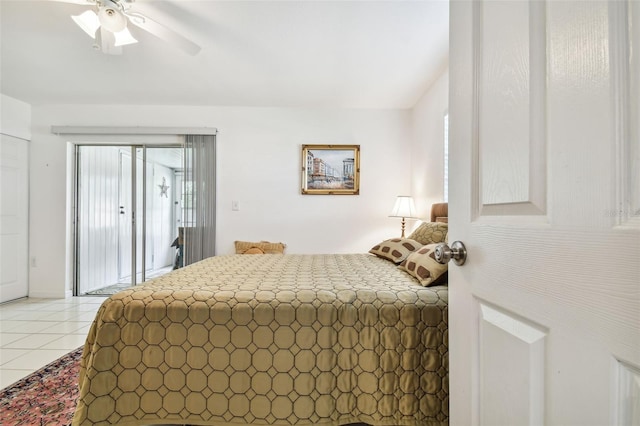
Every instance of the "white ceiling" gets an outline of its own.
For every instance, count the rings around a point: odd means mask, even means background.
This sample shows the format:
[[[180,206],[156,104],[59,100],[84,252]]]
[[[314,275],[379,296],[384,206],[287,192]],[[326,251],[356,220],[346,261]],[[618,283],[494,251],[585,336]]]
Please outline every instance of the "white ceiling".
[[[184,0],[164,1],[138,0],[132,5],[134,9],[175,30],[200,45],[203,49],[194,57],[133,26],[128,26],[139,43],[125,47],[121,56],[107,55],[92,49],[93,41],[69,17],[91,7],[50,1],[0,0],[0,93],[34,104],[130,104],[398,108],[410,108],[446,67],[448,59],[448,0],[394,1],[201,1]]]

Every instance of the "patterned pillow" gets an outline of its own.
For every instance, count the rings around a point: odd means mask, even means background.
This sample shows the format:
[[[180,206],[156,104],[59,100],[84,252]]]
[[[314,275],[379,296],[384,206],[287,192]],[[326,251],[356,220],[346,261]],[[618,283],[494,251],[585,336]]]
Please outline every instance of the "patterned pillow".
[[[410,234],[408,238],[415,240],[424,245],[435,243],[440,243],[445,241],[448,233],[448,223],[436,222],[423,222],[417,229]]]
[[[422,244],[412,239],[400,238],[396,238],[392,239],[386,240],[378,244],[369,250],[369,252],[375,255],[389,260],[397,264],[406,259],[409,254],[422,247]]]
[[[283,254],[286,245],[282,243],[274,243],[266,241],[256,242],[239,241],[235,241],[235,246],[236,254],[245,254],[257,253],[253,250],[249,253],[245,253],[249,250],[254,249],[259,249],[261,251],[266,254]]]
[[[435,259],[435,247],[439,244],[429,244],[410,254],[398,267],[416,278],[424,286],[429,286],[444,281],[444,275],[448,269],[448,264],[440,264]]]
[[[265,252],[261,249],[257,247],[252,247],[241,253],[244,254],[265,254]]]

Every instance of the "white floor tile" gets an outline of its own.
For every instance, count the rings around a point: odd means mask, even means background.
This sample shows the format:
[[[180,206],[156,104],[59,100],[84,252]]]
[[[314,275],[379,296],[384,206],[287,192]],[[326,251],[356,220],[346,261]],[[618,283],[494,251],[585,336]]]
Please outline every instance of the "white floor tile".
[[[49,302],[45,302],[43,303],[39,302],[33,303],[35,302],[25,302],[24,304],[16,305],[16,309],[18,309],[24,312],[32,312],[49,311],[53,310],[54,311],[59,309],[54,305]]]
[[[96,313],[94,312],[84,312],[86,313],[80,315],[75,318],[76,321],[88,321],[92,322],[95,318],[96,317]]]
[[[29,334],[15,333],[0,333],[0,348],[4,347],[5,345],[15,341],[29,336]]]
[[[6,321],[0,321],[0,332],[30,333],[38,333],[48,328],[56,326],[60,324],[60,322],[52,321],[19,321],[10,320]]]
[[[87,336],[90,330],[91,326],[90,324],[86,326],[81,328],[81,329],[75,331],[74,334],[83,334],[81,335]]]
[[[27,369],[16,369],[12,370],[6,369],[2,369],[0,372],[0,390],[11,385],[21,379],[36,371],[36,369],[31,370]]]
[[[22,349],[10,349],[4,348],[0,350],[0,367],[4,364],[27,354],[30,350]]]
[[[10,320],[1,320],[0,323],[0,333],[4,333],[11,332],[22,323],[22,322]]]
[[[99,309],[100,305],[96,304],[87,304],[85,305],[76,305],[68,307],[64,310],[69,311],[73,311],[81,313],[86,312],[90,312],[95,313]]]
[[[17,314],[11,318],[11,321],[34,321],[47,320],[46,316],[48,316],[55,312],[47,311],[43,311],[37,310],[39,311],[22,311]]]
[[[73,350],[79,347],[84,345],[87,336],[79,335],[69,334],[61,337],[48,343],[41,348],[44,349],[65,349],[69,351]]]
[[[2,348],[15,349],[37,349],[42,347],[47,344],[64,336],[64,334],[32,334],[26,337],[7,344]]]
[[[84,304],[91,303],[101,305],[107,298],[107,296],[94,296],[90,297],[80,297],[75,299],[75,301],[79,304]]]
[[[16,316],[21,314],[23,312],[18,310],[12,309],[12,310],[4,308],[5,309],[0,309],[0,321],[9,320]]]
[[[83,312],[78,312],[70,311],[62,310],[64,311],[51,312],[47,312],[46,315],[41,318],[41,320],[50,321],[72,321],[76,320],[78,316],[84,314]]]
[[[68,334],[82,334],[81,330],[91,325],[91,322],[85,321],[66,321],[59,324],[43,330],[39,333],[44,333],[59,334],[63,333]]]
[[[33,371],[43,367],[48,364],[68,353],[70,350],[62,349],[40,349],[27,352],[26,354],[18,358],[8,362],[2,365],[2,370],[9,369],[33,369]]]

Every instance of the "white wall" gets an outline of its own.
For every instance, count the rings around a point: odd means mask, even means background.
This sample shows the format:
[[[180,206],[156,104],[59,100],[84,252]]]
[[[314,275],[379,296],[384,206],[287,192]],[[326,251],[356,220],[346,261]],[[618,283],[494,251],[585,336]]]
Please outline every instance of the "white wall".
[[[22,139],[27,140],[31,140],[31,106],[27,103],[21,101],[2,94],[0,94],[0,133]]]
[[[444,169],[444,135],[443,118],[448,109],[449,77],[448,68],[424,94],[411,111],[411,116],[413,133],[412,142],[412,163],[411,174],[412,192],[420,218],[428,221],[430,217],[430,206],[435,203],[444,201],[443,179]]]
[[[51,133],[51,125],[217,127],[218,132],[217,254],[232,253],[234,240],[269,240],[287,243],[287,253],[334,253],[365,252],[376,243],[399,233],[399,221],[388,216],[397,195],[406,193],[411,188],[411,111],[403,111],[274,108],[206,107],[56,105],[34,107],[32,136],[30,245],[32,257],[38,258],[37,268],[32,268],[30,280],[31,295],[65,295],[71,288],[71,278],[66,266],[65,242],[70,231],[66,229],[67,201],[67,140]],[[361,186],[359,196],[301,195],[301,144],[359,144],[361,148]],[[239,201],[240,211],[231,211],[232,201]]]

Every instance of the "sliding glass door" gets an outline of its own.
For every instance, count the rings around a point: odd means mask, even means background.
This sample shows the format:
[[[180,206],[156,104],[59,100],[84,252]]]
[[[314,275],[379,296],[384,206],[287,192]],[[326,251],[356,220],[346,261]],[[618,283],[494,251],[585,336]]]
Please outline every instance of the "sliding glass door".
[[[181,213],[182,207],[180,202],[181,188],[181,177],[183,173],[183,148],[148,147],[145,152],[147,160],[145,202],[144,208],[145,214],[145,234],[143,234],[145,251],[145,279],[149,279],[163,274],[174,269],[177,250],[178,229],[181,225]]]
[[[138,284],[150,278],[164,274],[174,268],[177,247],[173,243],[177,237],[181,219],[179,188],[183,171],[183,147],[163,147],[91,145],[77,145],[76,150],[76,219],[75,223],[76,253],[75,294],[112,294],[121,289]]]

